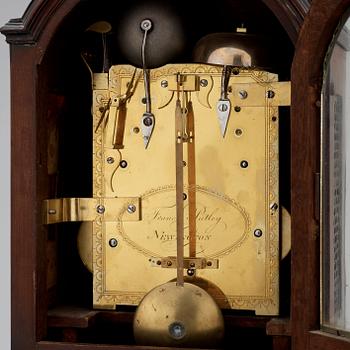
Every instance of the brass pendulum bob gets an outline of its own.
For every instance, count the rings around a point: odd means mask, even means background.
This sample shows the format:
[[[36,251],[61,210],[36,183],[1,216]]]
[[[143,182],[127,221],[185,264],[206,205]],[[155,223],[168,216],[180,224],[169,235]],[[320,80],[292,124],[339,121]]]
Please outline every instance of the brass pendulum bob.
[[[206,291],[193,284],[184,282],[184,216],[183,193],[184,188],[183,179],[183,143],[186,139],[184,133],[184,125],[187,108],[181,108],[181,103],[179,97],[176,102],[175,121],[176,178],[176,211],[177,219],[176,223],[177,235],[177,277],[176,282],[170,282],[160,285],[149,292],[140,303],[136,311],[133,325],[135,339],[138,344],[156,346],[199,347],[215,347],[222,340],[224,332],[224,326],[222,314],[216,303]]]

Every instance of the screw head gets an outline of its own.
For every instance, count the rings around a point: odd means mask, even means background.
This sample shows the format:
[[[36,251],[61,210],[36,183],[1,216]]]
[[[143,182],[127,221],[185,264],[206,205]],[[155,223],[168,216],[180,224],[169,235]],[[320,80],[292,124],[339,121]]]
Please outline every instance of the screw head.
[[[267,93],[267,98],[274,98],[275,94],[275,92],[271,90],[268,90]]]
[[[256,229],[254,232],[254,236],[258,238],[260,238],[263,234],[262,230],[260,229]]]
[[[276,211],[278,208],[278,204],[277,203],[273,203],[270,205],[270,209],[274,211]]]
[[[193,262],[192,262],[188,265],[192,268],[196,267],[195,266],[195,263]]]
[[[162,80],[161,83],[161,87],[163,88],[167,88],[168,86],[168,81],[166,80]]]
[[[157,260],[156,264],[159,265],[161,265],[161,260]]]
[[[241,128],[240,130],[239,128],[235,130],[235,135],[238,137],[242,136],[243,132]]]
[[[153,121],[151,117],[145,117],[143,120],[143,124],[147,127],[148,127],[152,126],[153,122]]]
[[[187,275],[191,277],[192,276],[195,274],[195,269],[191,268],[187,270]]]
[[[178,322],[173,322],[175,323],[170,324],[168,329],[170,336],[174,339],[178,340],[184,338],[185,334],[186,336],[186,331],[184,326],[182,323]]]
[[[137,134],[140,132],[140,128],[138,127],[134,127],[133,130],[134,133]]]
[[[239,73],[239,68],[235,67],[234,67],[232,71],[232,72],[234,75],[238,75]]]
[[[167,266],[170,266],[168,267],[172,266],[172,262],[170,260],[168,261],[167,262]]]
[[[242,160],[240,164],[241,168],[245,168],[244,169],[248,167],[249,163],[248,165],[248,161],[244,160]]]
[[[240,92],[239,90],[239,95],[240,99],[245,99],[249,96],[248,95],[247,91],[243,90],[241,90]]]
[[[183,200],[186,200],[187,198],[187,194],[185,193],[183,193]]]
[[[211,261],[207,261],[207,266],[210,267],[212,266],[212,262]]]
[[[97,213],[102,214],[105,212],[105,207],[102,205],[98,205],[96,209]]]
[[[208,86],[208,80],[206,79],[201,79],[200,81],[200,85],[201,87],[205,87]]]
[[[226,104],[222,103],[223,104],[219,104],[218,108],[220,112],[226,112],[228,110],[228,106]]]
[[[117,239],[113,238],[112,237],[109,241],[109,243],[110,247],[114,248],[117,247],[118,243]]]
[[[113,164],[114,162],[114,158],[112,157],[108,157],[107,160],[108,165],[109,164]]]
[[[150,19],[145,19],[141,22],[140,26],[142,30],[147,31],[151,29],[152,27],[152,23]]]
[[[237,106],[234,107],[235,112],[240,112],[241,111],[241,107]]]
[[[121,168],[126,168],[128,165],[127,161],[125,160],[121,160],[119,164]]]
[[[127,209],[128,213],[129,213],[131,214],[136,212],[136,206],[133,204],[129,204],[131,205],[128,205]]]

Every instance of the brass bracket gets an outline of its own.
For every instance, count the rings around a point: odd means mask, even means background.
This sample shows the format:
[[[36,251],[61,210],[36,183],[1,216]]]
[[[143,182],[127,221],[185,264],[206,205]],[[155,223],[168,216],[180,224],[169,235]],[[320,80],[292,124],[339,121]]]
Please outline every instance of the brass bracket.
[[[180,85],[181,90],[186,91],[199,91],[200,89],[200,81],[199,76],[195,75],[176,74],[176,75],[169,77],[168,82],[168,90],[171,91],[178,91]]]
[[[184,258],[184,269],[219,269],[219,259],[208,259],[199,257],[197,258]],[[160,258],[153,257],[149,259],[152,267],[173,268],[177,268],[177,258],[173,256],[168,257]]]
[[[63,222],[86,221],[93,221],[101,217],[105,221],[141,221],[141,216],[140,203],[141,201],[139,197],[119,197],[117,198],[67,198],[51,199],[43,201],[43,220],[44,224],[51,224]]]
[[[230,90],[228,95],[231,102],[233,106],[248,107],[255,107],[264,106],[267,100],[271,106],[290,106],[291,102],[291,82],[273,82],[268,84],[246,83],[241,83],[235,83],[230,86],[229,89]]]

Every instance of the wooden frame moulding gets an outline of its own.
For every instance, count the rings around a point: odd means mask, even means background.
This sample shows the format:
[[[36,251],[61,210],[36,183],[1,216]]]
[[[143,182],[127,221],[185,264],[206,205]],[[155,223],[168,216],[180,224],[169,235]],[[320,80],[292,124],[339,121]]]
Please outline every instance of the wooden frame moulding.
[[[318,216],[319,212],[318,202],[319,190],[318,174],[320,173],[320,119],[321,115],[320,106],[324,59],[339,21],[350,5],[350,0],[314,0],[306,17],[298,39],[292,69],[292,106],[291,110],[292,160],[292,250],[291,322],[292,349],[333,350],[350,349],[349,341],[343,338],[328,335],[322,332],[312,332],[320,329],[320,232]]]

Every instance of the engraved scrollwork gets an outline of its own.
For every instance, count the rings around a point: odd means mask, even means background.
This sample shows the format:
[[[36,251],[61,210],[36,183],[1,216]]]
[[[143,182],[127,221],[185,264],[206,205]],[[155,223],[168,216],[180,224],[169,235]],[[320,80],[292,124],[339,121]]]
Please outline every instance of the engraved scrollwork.
[[[223,194],[201,186],[196,186],[197,195],[200,194],[216,198],[222,205],[226,205],[233,210],[237,212],[244,224],[243,230],[236,238],[232,238],[232,240],[227,246],[221,247],[223,248],[204,255],[208,258],[218,258],[229,254],[240,248],[243,243],[247,239],[248,235],[251,230],[251,221],[248,213],[242,206],[233,199]],[[127,230],[125,230],[122,218],[126,210],[126,208],[119,213],[119,219],[117,223],[117,229],[125,242],[131,247],[147,257],[154,256],[154,257],[161,256],[159,252],[150,250],[140,244],[129,236]],[[152,189],[141,196],[141,202],[146,199],[150,199],[155,195],[160,195],[164,194],[166,196],[175,191],[175,185],[168,185]],[[142,211],[146,211],[144,207]],[[144,213],[144,220],[146,215],[145,213]]]

